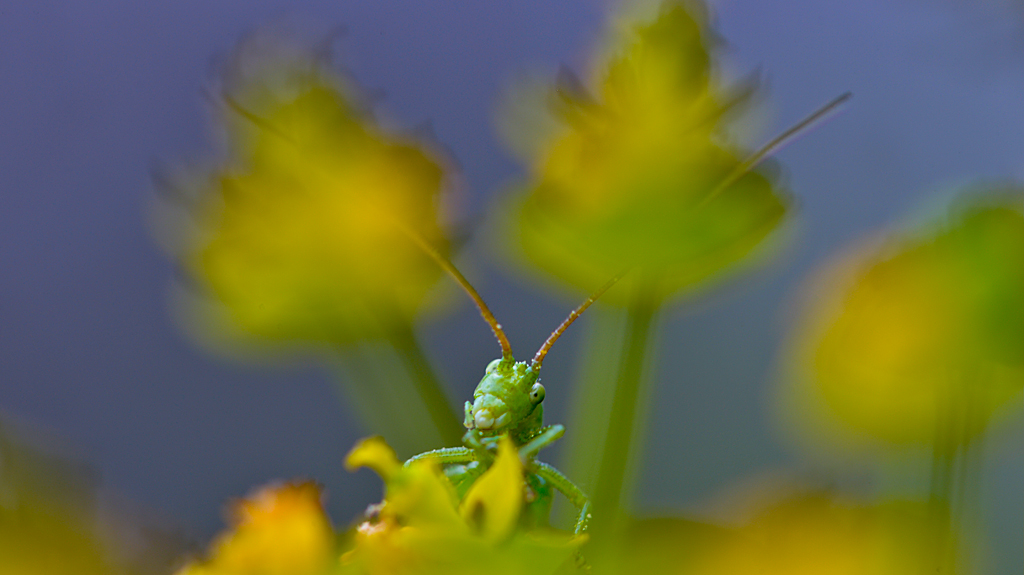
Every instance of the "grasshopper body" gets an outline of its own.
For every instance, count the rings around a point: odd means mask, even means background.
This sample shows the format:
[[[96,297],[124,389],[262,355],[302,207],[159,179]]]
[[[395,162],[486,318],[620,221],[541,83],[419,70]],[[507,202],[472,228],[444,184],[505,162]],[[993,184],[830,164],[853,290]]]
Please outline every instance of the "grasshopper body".
[[[536,459],[538,452],[558,439],[565,433],[562,425],[542,426],[545,389],[539,382],[539,366],[515,361],[510,357],[491,361],[474,393],[473,402],[466,402],[464,424],[468,430],[463,439],[464,446],[429,451],[411,458],[407,463],[428,457],[436,459],[445,466],[445,473],[461,498],[493,462],[499,439],[507,435],[519,449],[519,454],[526,469],[526,504],[523,522],[532,525],[546,524],[555,490],[562,492],[580,511],[574,531],[580,533],[586,530],[589,517],[589,499],[579,488],[555,468]]]

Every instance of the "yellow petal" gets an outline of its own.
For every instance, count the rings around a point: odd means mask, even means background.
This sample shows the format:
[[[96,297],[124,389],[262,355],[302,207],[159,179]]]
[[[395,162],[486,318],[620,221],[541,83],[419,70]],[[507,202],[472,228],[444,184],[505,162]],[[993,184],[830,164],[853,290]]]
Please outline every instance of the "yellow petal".
[[[379,436],[374,436],[361,441],[350,451],[345,460],[346,469],[351,471],[363,467],[368,467],[377,473],[387,483],[402,466],[392,448]]]
[[[208,561],[186,566],[179,575],[221,574],[244,575],[318,575],[327,571],[335,557],[335,535],[322,507],[319,490],[313,483],[288,483],[265,487],[234,505],[231,511],[233,529],[220,535],[212,547]]]
[[[382,515],[399,517],[404,526],[446,530],[461,534],[468,532],[457,511],[458,500],[454,490],[435,460],[423,460],[401,470],[388,485],[385,503]]]
[[[477,530],[486,540],[499,541],[508,537],[515,528],[523,501],[523,465],[512,442],[506,435],[500,442],[498,455],[492,467],[478,479],[464,498],[460,511],[464,520]]]
[[[587,539],[551,529],[525,531],[518,529],[519,512],[523,502],[523,467],[512,441],[506,438],[499,444],[499,454],[493,466],[473,484],[460,510],[455,492],[435,459],[419,460],[394,472],[388,482],[386,497],[378,515],[357,527],[352,534],[351,546],[340,558],[341,573],[439,575],[448,573],[500,575],[518,575],[523,573],[550,574],[572,564],[572,556]],[[370,452],[380,449],[379,445],[370,444]],[[353,451],[359,453],[362,446]]]

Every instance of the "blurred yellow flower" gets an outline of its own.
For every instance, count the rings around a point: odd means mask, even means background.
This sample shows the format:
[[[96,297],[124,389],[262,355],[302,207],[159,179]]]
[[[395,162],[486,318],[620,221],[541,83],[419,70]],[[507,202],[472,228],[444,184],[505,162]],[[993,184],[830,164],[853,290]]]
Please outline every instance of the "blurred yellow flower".
[[[346,464],[350,469],[363,466],[370,467],[384,479],[386,486],[385,498],[375,515],[356,528],[351,549],[341,557],[342,573],[379,574],[423,574],[502,575],[552,573],[573,561],[573,555],[585,539],[549,529],[524,530],[518,526],[524,498],[523,466],[511,441],[503,438],[495,464],[479,478],[460,503],[453,488],[435,461],[421,460],[404,467],[381,438],[370,438],[357,445],[347,458]]]
[[[199,189],[192,212],[196,228],[179,249],[185,267],[214,301],[214,326],[268,339],[338,343],[385,334],[397,324],[408,323],[419,311],[441,270],[407,235],[414,232],[444,254],[449,246],[439,221],[446,174],[440,155],[410,138],[385,132],[362,107],[350,83],[320,66],[311,54],[289,52],[282,43],[263,58],[242,57],[225,80],[223,119],[229,154],[216,168],[196,185]]]
[[[52,452],[46,442],[10,422],[5,414],[0,414],[0,575],[100,575],[119,572],[123,569],[126,555],[111,536],[110,526],[101,515],[95,491],[96,479],[94,471],[80,461],[67,460],[57,452]],[[145,546],[150,541],[143,540],[135,543]]]
[[[593,96],[563,72],[562,86],[551,96],[561,127],[536,147],[530,160],[530,182],[516,199],[510,231],[530,262],[561,280],[588,290],[629,266],[640,266],[650,296],[665,297],[694,286],[744,257],[781,223],[789,206],[765,173],[742,168],[743,152],[728,144],[724,119],[746,101],[744,93],[730,94],[718,85],[710,52],[715,39],[697,5],[666,1],[655,21],[646,24],[622,23],[593,82]]]
[[[821,296],[812,300],[796,334],[793,361],[796,384],[787,400],[798,405],[819,397],[829,415],[857,433],[891,443],[953,441],[942,436],[970,437],[982,431],[993,412],[1024,389],[1024,196],[1017,190],[1001,195],[965,199],[941,228],[897,238],[853,254],[827,270],[818,281]],[[808,414],[817,411],[812,405],[801,405]]]
[[[180,570],[177,575],[316,575],[334,572],[337,566],[335,535],[322,507],[319,489],[311,483],[288,483],[265,487],[235,504],[231,510],[232,529],[222,535],[212,544],[208,559],[191,563]]]
[[[908,503],[863,506],[829,497],[809,495],[790,499],[762,510],[746,525],[735,531],[732,536],[711,540],[694,555],[691,568],[682,572],[698,575],[897,575],[952,572],[946,569],[936,570],[943,559],[935,553],[935,531],[928,520],[924,505]]]

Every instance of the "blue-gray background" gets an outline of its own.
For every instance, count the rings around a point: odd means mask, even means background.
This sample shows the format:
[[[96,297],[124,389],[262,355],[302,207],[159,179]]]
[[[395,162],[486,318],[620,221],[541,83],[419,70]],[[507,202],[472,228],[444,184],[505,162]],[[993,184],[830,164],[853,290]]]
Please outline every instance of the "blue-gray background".
[[[604,4],[577,0],[315,1],[252,0],[178,2],[6,0],[0,2],[0,410],[62,435],[97,470],[108,488],[201,537],[219,528],[222,502],[274,477],[313,476],[329,488],[333,516],[342,524],[379,494],[375,476],[345,473],[340,460],[361,433],[318,367],[248,367],[204,354],[174,327],[167,306],[172,267],[151,240],[146,214],[152,192],[149,168],[209,149],[207,116],[201,92],[210,79],[211,59],[230,50],[245,32],[285,16],[345,27],[344,63],[364,86],[386,92],[382,108],[409,126],[428,120],[462,165],[475,212],[483,211],[494,193],[520,173],[495,136],[492,113],[511,75],[535,65],[580,64],[602,28]],[[868,0],[849,2],[723,0],[715,6],[719,27],[740,70],[760,67],[770,80],[768,136],[834,96],[850,89],[856,97],[845,114],[777,155],[801,204],[799,235],[775,268],[724,291],[709,305],[670,317],[663,332],[661,373],[680,374],[658,388],[640,503],[648,507],[693,509],[739,478],[797,461],[795,451],[773,433],[764,405],[785,323],[783,310],[803,277],[843,245],[915,211],[930,195],[961,182],[1024,177],[1024,4],[1018,1]],[[999,429],[988,445],[983,498],[985,526],[996,556],[995,573],[1021,573],[1024,505],[1024,433],[1019,423]],[[502,276],[498,265],[473,268],[480,287],[520,348],[534,348],[574,302]],[[496,349],[472,308],[464,304],[457,313],[423,328],[424,339],[459,397],[467,396]],[[551,383],[571,380],[580,335],[571,333],[546,364],[552,420],[563,420],[567,393]]]

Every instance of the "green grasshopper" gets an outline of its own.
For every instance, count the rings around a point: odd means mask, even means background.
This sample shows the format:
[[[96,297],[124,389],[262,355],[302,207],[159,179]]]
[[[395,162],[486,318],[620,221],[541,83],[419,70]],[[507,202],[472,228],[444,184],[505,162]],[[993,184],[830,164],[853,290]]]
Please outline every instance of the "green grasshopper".
[[[583,491],[557,469],[536,459],[538,452],[563,436],[566,430],[561,424],[543,426],[543,404],[545,390],[538,377],[545,357],[555,342],[582,313],[623,276],[625,272],[616,275],[579,305],[551,334],[537,352],[530,363],[515,361],[508,338],[480,295],[451,262],[418,237],[410,234],[414,240],[452,276],[473,300],[501,345],[502,357],[489,363],[482,379],[474,391],[472,402],[466,401],[464,425],[468,430],[463,439],[464,446],[437,449],[411,457],[405,464],[430,457],[445,466],[445,473],[461,499],[473,484],[493,463],[499,440],[506,435],[512,440],[526,469],[526,494],[525,521],[529,524],[545,524],[549,515],[554,490],[562,492],[579,512],[574,531],[575,535],[586,531],[590,517],[590,501]]]

